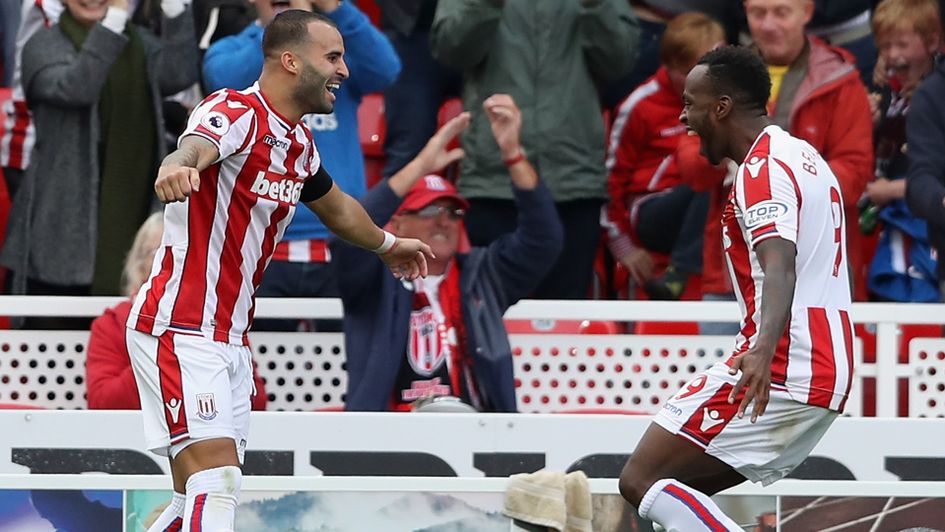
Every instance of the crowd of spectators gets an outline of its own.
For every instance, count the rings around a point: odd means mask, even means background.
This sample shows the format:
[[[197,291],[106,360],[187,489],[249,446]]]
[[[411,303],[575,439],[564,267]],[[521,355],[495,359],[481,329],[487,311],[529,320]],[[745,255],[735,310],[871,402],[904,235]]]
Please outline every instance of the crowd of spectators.
[[[857,300],[938,302],[945,294],[945,229],[945,104],[941,0],[544,0],[107,0],[0,0],[1,89],[0,192],[0,217],[9,219],[0,258],[7,271],[4,293],[47,295],[131,295],[122,285],[122,269],[139,227],[160,208],[152,189],[157,167],[184,127],[188,112],[204,95],[222,88],[241,90],[254,84],[262,68],[261,34],[274,16],[285,9],[316,10],[331,19],[343,36],[350,77],[341,84],[332,114],[305,116],[328,172],[345,192],[363,201],[376,222],[404,236],[446,240],[451,244],[431,269],[438,286],[428,281],[402,282],[387,275],[382,263],[330,239],[322,221],[300,208],[277,248],[257,294],[261,297],[341,297],[346,305],[344,322],[267,321],[255,328],[357,332],[347,350],[353,378],[348,397],[358,409],[401,407],[417,375],[454,382],[452,393],[484,410],[515,410],[497,383],[509,380],[506,344],[488,344],[485,355],[451,359],[441,372],[416,370],[406,343],[409,331],[433,331],[430,341],[454,353],[486,341],[471,336],[494,326],[495,314],[521,298],[576,299],[591,297],[734,300],[723,251],[720,218],[737,160],[711,166],[699,153],[699,141],[678,124],[685,74],[707,50],[724,45],[751,46],[767,64],[773,85],[767,111],[773,122],[819,150],[841,183],[854,294]],[[406,182],[401,173],[436,134],[444,101],[458,97],[469,114],[449,171]],[[364,95],[383,92],[386,123],[384,180],[368,191],[357,111]],[[515,111],[516,128],[485,104],[490,98]],[[461,293],[462,308],[440,308],[442,291]],[[19,326],[39,328],[73,327],[75,322],[32,321]],[[731,324],[703,324],[702,333],[731,332]],[[93,331],[107,321],[120,322],[121,306],[97,321]],[[444,340],[436,331],[445,324],[461,337]],[[431,329],[419,324],[432,314]]]

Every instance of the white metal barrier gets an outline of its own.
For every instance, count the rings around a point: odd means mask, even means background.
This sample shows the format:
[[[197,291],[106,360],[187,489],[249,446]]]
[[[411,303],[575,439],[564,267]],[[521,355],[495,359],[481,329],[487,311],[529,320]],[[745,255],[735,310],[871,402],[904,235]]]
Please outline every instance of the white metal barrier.
[[[704,336],[585,335],[528,334],[511,336],[516,358],[519,403],[522,411],[539,412],[594,408],[651,412],[695,373],[726,355],[733,345],[731,338]],[[897,416],[899,379],[908,379],[910,416],[943,417],[945,387],[945,341],[941,338],[916,338],[908,345],[908,364],[899,363],[900,326],[910,324],[945,324],[945,304],[887,304],[857,303],[851,313],[855,323],[876,326],[876,363],[863,363],[862,338],[856,340],[857,379],[876,378],[876,415],[883,417]],[[345,387],[344,347],[341,335],[325,333],[253,333],[252,339],[270,394],[270,408],[289,410],[341,406]],[[84,351],[88,332],[0,331],[0,401],[27,401],[57,407],[83,407]],[[634,321],[703,321],[738,320],[737,305],[723,302],[524,301],[512,307],[505,317],[511,319]],[[120,298],[92,298],[0,296],[0,316],[96,316]],[[286,299],[258,299],[256,317],[338,318],[342,313],[340,301],[331,299]],[[849,414],[859,415],[863,406],[856,396],[848,404]]]
[[[499,515],[508,475],[545,469],[553,471],[585,471],[595,497],[595,517],[624,517],[631,512],[617,496],[617,474],[651,421],[642,416],[492,414],[314,413],[252,413],[238,530],[308,530],[312,527],[254,526],[252,517],[304,511],[304,518],[293,522],[311,525],[347,513],[374,524],[330,529],[359,532],[366,530],[431,530],[430,525],[469,517],[467,503],[488,514]],[[717,502],[740,523],[758,525],[757,517],[777,518],[783,531],[844,530],[850,525],[872,526],[871,530],[940,529],[942,501],[945,497],[941,420],[845,418],[838,420],[811,453],[812,463],[798,476],[837,480],[785,480],[766,488],[745,484],[728,491]],[[95,528],[104,532],[140,532],[142,520],[170,498],[167,460],[145,451],[140,411],[0,411],[0,495],[6,503],[13,500],[45,500],[48,509],[47,490],[111,491],[132,527]],[[393,523],[405,514],[431,516],[430,507],[440,509],[437,523]],[[48,530],[8,525],[0,511],[0,530]],[[505,528],[476,526],[435,529],[464,530],[509,530]],[[908,526],[893,525],[894,516],[909,512]],[[601,526],[594,530],[631,530],[631,526]],[[825,507],[832,521],[824,520]]]

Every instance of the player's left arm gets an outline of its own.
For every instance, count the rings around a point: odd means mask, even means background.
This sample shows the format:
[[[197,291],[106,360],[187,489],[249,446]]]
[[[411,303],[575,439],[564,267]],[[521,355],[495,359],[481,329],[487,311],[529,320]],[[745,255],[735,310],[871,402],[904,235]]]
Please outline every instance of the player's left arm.
[[[771,376],[771,366],[777,346],[786,329],[790,317],[796,281],[795,265],[796,247],[794,242],[778,237],[764,239],[754,248],[764,274],[762,286],[762,302],[760,310],[760,326],[756,343],[749,350],[735,358],[729,373],[735,375],[739,370],[743,373],[729,395],[729,402],[734,403],[743,388],[745,392],[738,407],[738,417],[743,417],[748,403],[755,401],[750,420],[754,423],[764,412],[769,399]]]
[[[375,252],[390,269],[395,277],[410,280],[427,275],[427,257],[433,257],[432,252],[427,244],[415,239],[399,238],[383,230],[376,225],[359,202],[344,192],[332,182],[326,171],[322,168],[306,184],[302,191],[301,199],[335,235],[352,244]]]
[[[769,397],[771,377],[771,365],[779,342],[789,321],[796,281],[796,242],[798,231],[800,196],[795,184],[797,173],[805,171],[804,167],[792,169],[789,165],[774,157],[768,157],[754,170],[746,166],[740,179],[736,178],[734,186],[736,206],[742,211],[746,234],[763,272],[759,332],[751,348],[734,358],[730,371],[731,375],[741,374],[729,397],[729,402],[734,404],[742,393],[737,413],[742,418],[749,403],[754,402],[751,418],[752,423],[765,411]]]

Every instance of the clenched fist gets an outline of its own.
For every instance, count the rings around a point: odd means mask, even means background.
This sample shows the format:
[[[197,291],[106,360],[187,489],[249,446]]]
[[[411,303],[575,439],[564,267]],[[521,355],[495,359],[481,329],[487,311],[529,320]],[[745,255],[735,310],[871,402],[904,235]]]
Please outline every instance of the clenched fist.
[[[199,172],[196,168],[183,166],[160,166],[159,173],[154,187],[159,200],[164,203],[168,203],[179,201],[183,202],[194,192],[199,191],[200,181]]]

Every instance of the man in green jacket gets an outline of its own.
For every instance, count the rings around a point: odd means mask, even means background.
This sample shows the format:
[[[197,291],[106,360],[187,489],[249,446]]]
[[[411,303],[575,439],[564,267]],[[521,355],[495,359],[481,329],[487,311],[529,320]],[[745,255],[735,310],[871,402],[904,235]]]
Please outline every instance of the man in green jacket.
[[[466,155],[461,164],[460,193],[471,202],[466,222],[472,245],[484,246],[502,234],[512,232],[518,224],[516,210],[496,141],[482,110],[482,102],[489,94],[510,93],[523,111],[522,145],[553,195],[565,232],[565,251],[536,291],[535,297],[569,299],[586,298],[600,235],[599,218],[601,205],[606,198],[605,147],[604,123],[595,83],[615,79],[628,73],[636,62],[639,26],[626,0],[454,0],[439,3],[431,32],[432,53],[438,60],[464,73],[463,106],[473,114],[471,125],[462,142]]]

